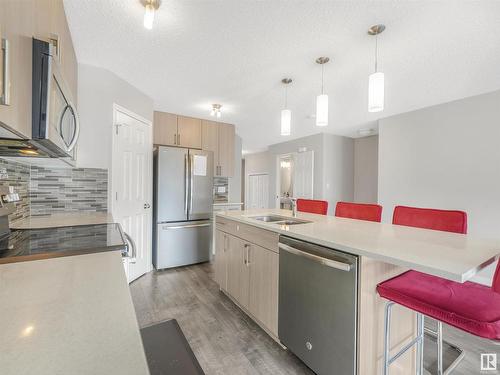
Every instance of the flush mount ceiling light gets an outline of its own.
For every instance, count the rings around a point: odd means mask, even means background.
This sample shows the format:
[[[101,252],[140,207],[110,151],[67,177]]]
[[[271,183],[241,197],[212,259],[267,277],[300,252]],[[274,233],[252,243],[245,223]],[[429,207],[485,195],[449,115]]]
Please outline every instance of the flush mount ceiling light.
[[[289,78],[285,78],[281,81],[285,86],[285,100],[284,109],[281,110],[281,136],[289,136],[291,133],[291,112],[288,108],[287,103],[287,90],[288,86],[292,81],[293,80]]]
[[[331,60],[327,57],[319,57],[316,61],[316,63],[321,65],[322,70],[321,83],[321,94],[317,96],[316,105],[316,126],[320,126],[322,127],[328,125],[328,95],[324,94],[324,64],[328,63]]]
[[[221,116],[221,109],[222,105],[220,104],[212,104],[212,109],[210,113],[211,116],[216,116],[218,118],[222,117]]]
[[[141,0],[141,4],[145,7],[144,20],[144,27],[150,31],[153,27],[154,20],[156,9],[157,11],[161,4],[161,0]]]
[[[374,73],[369,75],[368,103],[368,112],[379,112],[384,110],[384,73],[378,71],[378,35],[385,30],[385,26],[382,24],[371,26],[367,33],[370,35],[375,36],[375,66]]]

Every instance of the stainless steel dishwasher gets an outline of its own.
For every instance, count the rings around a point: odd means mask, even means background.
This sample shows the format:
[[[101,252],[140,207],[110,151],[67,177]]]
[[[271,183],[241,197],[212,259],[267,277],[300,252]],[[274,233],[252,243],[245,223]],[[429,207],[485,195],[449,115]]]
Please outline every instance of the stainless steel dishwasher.
[[[318,375],[334,374],[345,375],[356,375],[357,347],[357,312],[358,290],[358,260],[357,256],[284,236],[280,236],[279,245],[280,252],[279,265],[279,316],[278,331],[280,341]]]

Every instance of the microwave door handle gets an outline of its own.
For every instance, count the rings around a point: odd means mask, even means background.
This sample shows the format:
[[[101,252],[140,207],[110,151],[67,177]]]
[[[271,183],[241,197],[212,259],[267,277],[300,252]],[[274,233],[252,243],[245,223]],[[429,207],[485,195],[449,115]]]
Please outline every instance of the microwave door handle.
[[[70,143],[67,148],[67,152],[71,152],[73,150],[77,143],[79,138],[80,132],[80,123],[78,114],[75,107],[73,103],[69,102],[68,105],[73,116],[73,117],[75,124],[75,128],[72,141]]]

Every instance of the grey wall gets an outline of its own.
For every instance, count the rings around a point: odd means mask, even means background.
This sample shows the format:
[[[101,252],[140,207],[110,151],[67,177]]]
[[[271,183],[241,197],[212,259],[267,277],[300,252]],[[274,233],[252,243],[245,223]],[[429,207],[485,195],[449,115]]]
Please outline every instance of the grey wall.
[[[133,86],[106,69],[84,64],[79,64],[78,71],[78,109],[80,117],[81,129],[77,158],[77,166],[84,168],[111,168],[113,109],[115,103],[151,121],[153,120],[153,100]]]
[[[378,197],[378,136],[371,136],[355,139],[354,142],[354,201],[365,203],[377,203]]]
[[[353,200],[354,169],[354,143],[352,139],[333,135],[322,133],[269,146],[268,151],[245,156],[245,176],[255,173],[269,173],[269,207],[276,208],[276,189],[277,159],[278,155],[296,152],[301,148],[305,148],[309,151],[314,151],[314,169],[313,198],[318,199],[324,199],[329,201],[329,213],[333,213],[335,204],[339,200]]]
[[[379,201],[384,207],[383,220],[389,223],[393,208],[397,204],[436,208],[465,210],[468,214],[469,235],[498,238],[500,234],[500,91],[491,93],[452,102],[380,120],[379,125]],[[483,277],[490,278],[492,272],[491,268]]]

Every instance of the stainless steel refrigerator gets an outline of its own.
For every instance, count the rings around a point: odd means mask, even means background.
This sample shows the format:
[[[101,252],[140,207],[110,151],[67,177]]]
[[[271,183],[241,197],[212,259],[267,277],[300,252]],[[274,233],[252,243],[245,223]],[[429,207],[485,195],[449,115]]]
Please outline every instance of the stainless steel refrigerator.
[[[154,222],[153,264],[156,269],[162,269],[209,261],[212,236],[212,224],[211,220],[213,199],[213,152],[173,147],[160,147],[154,153]]]

